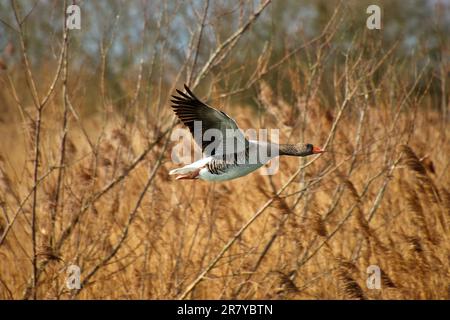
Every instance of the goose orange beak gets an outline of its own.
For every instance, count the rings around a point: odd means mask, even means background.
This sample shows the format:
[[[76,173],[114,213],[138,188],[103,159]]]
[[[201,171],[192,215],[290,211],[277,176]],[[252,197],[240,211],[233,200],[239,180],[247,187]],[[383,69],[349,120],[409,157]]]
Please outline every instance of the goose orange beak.
[[[314,155],[315,154],[319,154],[324,152],[324,150],[323,150],[319,147],[314,146],[312,151]]]

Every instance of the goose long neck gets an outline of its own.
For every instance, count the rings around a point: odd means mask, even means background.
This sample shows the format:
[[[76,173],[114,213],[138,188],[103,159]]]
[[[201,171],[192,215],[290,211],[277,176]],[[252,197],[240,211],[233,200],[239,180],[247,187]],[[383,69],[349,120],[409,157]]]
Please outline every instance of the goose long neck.
[[[302,144],[280,144],[279,147],[279,155],[298,156],[306,152],[306,145]]]

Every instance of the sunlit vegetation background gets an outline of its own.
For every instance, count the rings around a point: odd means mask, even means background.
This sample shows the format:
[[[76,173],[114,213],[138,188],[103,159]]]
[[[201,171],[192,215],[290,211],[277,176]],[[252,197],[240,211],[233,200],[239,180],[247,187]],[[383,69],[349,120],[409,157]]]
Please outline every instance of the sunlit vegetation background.
[[[0,1],[0,298],[5,299],[343,299],[450,299],[450,164],[449,59],[450,1],[443,1],[189,1],[74,1],[81,8],[81,30],[65,30],[65,9],[72,1]],[[171,160],[172,130],[179,127],[170,108],[169,97],[186,82],[197,95],[235,118],[242,128],[280,128],[282,143],[307,142],[326,147],[327,152],[318,157],[281,159],[279,172],[271,177],[256,173],[230,182],[175,181],[167,172],[180,165]],[[366,29],[367,8],[371,3],[382,7],[382,30]],[[68,266],[77,264],[81,271],[81,289],[69,289],[66,284]],[[367,268],[373,264],[381,268],[381,290],[367,288]]]

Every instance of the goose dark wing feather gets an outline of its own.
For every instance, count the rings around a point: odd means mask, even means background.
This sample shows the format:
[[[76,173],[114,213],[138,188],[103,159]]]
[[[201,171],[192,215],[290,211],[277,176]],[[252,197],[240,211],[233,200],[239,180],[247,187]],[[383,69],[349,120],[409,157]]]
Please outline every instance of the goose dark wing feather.
[[[201,122],[201,130],[202,138],[207,129],[215,129],[220,130],[222,137],[226,137],[226,129],[238,130],[238,150],[240,145],[247,146],[247,141],[234,120],[225,113],[214,108],[206,104],[197,98],[189,88],[185,85],[184,87],[187,93],[185,93],[177,89],[178,96],[172,94],[172,108],[177,116],[185,126],[187,126],[194,138],[194,122],[199,121]],[[213,141],[205,141],[196,141],[203,151]]]

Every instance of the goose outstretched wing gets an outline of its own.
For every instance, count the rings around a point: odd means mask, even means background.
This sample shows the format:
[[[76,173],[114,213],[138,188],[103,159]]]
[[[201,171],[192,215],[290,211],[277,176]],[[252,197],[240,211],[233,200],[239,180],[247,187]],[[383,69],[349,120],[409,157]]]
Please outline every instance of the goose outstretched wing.
[[[179,96],[173,95],[171,100],[174,111],[178,118],[188,127],[196,142],[201,148],[204,153],[208,155],[216,155],[243,152],[248,146],[248,142],[234,120],[225,113],[210,106],[198,99],[186,85],[184,85],[186,93],[177,89]]]

